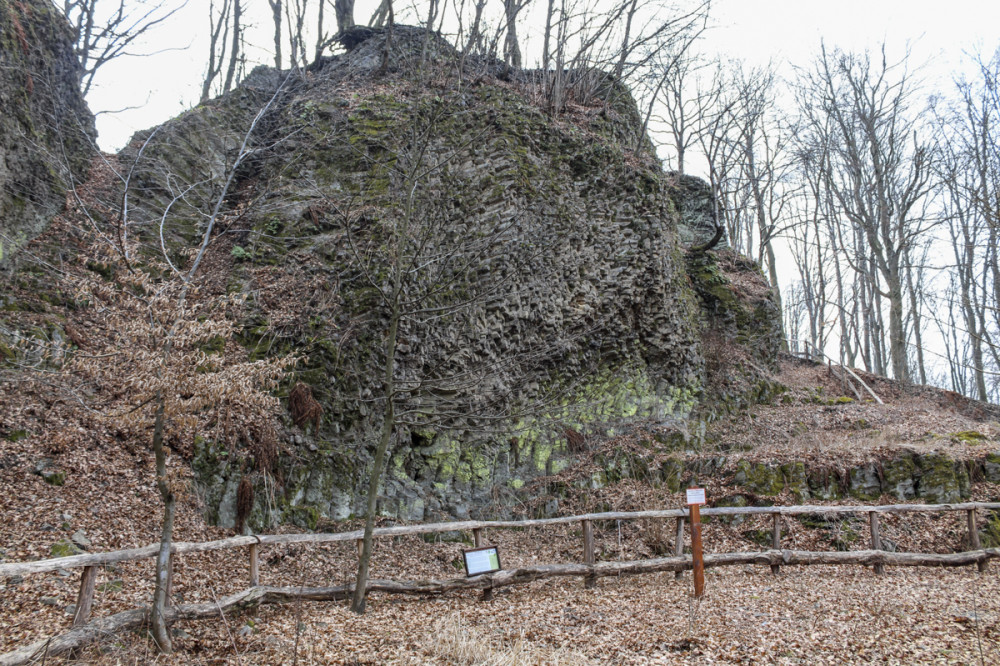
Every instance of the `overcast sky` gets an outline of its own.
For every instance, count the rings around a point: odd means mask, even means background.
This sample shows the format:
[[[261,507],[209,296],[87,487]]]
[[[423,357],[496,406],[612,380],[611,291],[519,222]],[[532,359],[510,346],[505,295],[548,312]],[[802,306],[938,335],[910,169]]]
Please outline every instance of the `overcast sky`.
[[[708,54],[719,53],[761,64],[771,60],[787,70],[793,64],[807,64],[818,51],[820,42],[850,50],[876,46],[884,40],[895,55],[910,47],[915,64],[925,64],[924,78],[931,84],[936,80],[947,82],[962,63],[962,52],[981,50],[991,54],[1000,42],[1000,0],[834,0],[713,0],[713,28],[706,33],[700,48]],[[102,148],[115,151],[125,143],[133,132],[159,123],[194,105],[198,100],[207,47],[207,0],[189,0],[188,5],[146,43],[146,50],[178,48],[145,58],[124,58],[108,66],[89,101],[95,112],[137,105],[142,108],[115,114],[102,114],[97,118]],[[247,12],[255,26],[248,33],[248,41],[267,47],[270,43],[270,18],[266,3],[251,0]],[[356,19],[363,23],[371,13],[373,1],[357,0]],[[249,55],[259,61],[267,61],[268,56],[259,49]]]

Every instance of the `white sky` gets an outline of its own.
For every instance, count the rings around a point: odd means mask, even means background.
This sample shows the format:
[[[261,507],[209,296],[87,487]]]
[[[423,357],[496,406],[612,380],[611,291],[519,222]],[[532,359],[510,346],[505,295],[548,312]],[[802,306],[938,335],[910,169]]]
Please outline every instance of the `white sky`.
[[[770,60],[784,65],[808,63],[818,50],[820,41],[849,50],[877,46],[883,39],[895,54],[910,45],[915,64],[926,63],[924,75],[928,82],[949,80],[960,63],[963,51],[992,51],[1000,42],[1000,0],[766,0],[714,0],[712,12],[714,27],[706,34],[701,47],[707,54],[720,53],[762,65]],[[89,100],[94,112],[136,105],[142,108],[116,114],[101,114],[98,118],[99,142],[105,150],[118,150],[135,131],[158,124],[194,105],[198,100],[207,47],[207,0],[189,0],[188,6],[160,28],[143,48],[147,50],[181,48],[144,58],[123,58],[107,66]],[[267,47],[271,42],[270,13],[262,0],[249,0],[246,12],[255,25],[249,32],[248,41]],[[358,0],[355,16],[360,23],[368,20],[374,0]],[[258,49],[250,57],[266,63],[268,56]],[[327,21],[333,23],[332,12],[328,12]]]

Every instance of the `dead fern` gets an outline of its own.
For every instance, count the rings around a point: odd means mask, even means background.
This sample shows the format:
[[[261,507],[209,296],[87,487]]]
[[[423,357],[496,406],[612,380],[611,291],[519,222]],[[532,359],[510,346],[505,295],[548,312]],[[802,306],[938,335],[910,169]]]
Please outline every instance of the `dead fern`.
[[[276,466],[278,455],[278,440],[277,433],[273,424],[270,420],[262,420],[252,424],[245,437],[247,448],[254,460],[257,470],[266,473],[272,473]]]
[[[236,533],[242,535],[246,521],[252,509],[254,501],[254,491],[253,486],[248,477],[244,476],[240,482],[237,493],[236,520]]]
[[[586,440],[583,434],[571,428],[567,427],[564,431],[567,441],[567,447],[569,452],[574,453],[578,453],[583,452],[586,448]]]
[[[289,407],[294,423],[304,429],[307,424],[312,423],[316,432],[318,432],[323,412],[321,405],[317,402],[313,396],[311,387],[303,382],[297,382],[289,394]]]

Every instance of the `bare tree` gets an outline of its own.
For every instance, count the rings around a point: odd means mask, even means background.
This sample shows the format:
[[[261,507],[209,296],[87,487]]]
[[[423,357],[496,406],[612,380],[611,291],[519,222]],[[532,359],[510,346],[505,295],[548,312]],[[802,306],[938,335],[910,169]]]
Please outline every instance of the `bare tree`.
[[[282,0],[268,0],[272,13],[272,21],[274,29],[273,37],[274,59],[276,69],[282,69],[282,44],[283,40],[282,23]]]
[[[303,67],[308,65],[305,35],[306,17],[307,17],[309,0],[285,0],[285,11],[288,28],[290,45],[290,62],[293,67]]]
[[[200,101],[205,103],[210,97],[215,79],[222,71],[230,35],[230,26],[229,19],[231,11],[231,0],[220,0],[218,12],[216,8],[215,0],[210,0],[209,9],[209,22],[210,26],[208,59],[206,67],[206,72],[203,82]]]
[[[891,64],[884,53],[854,55],[824,48],[813,69],[802,73],[799,92],[801,113],[813,132],[828,148],[829,156],[823,167],[827,189],[850,228],[837,230],[837,239],[849,241],[854,250],[846,255],[855,273],[867,277],[866,321],[870,329],[881,319],[881,300],[888,301],[888,350],[894,377],[907,381],[911,379],[905,323],[907,254],[934,222],[921,215],[921,203],[928,194],[931,162],[928,145],[914,129],[913,81],[904,61]]]
[[[62,0],[61,4],[56,0],[56,4],[69,21],[76,46],[75,52],[82,66],[80,72],[80,87],[83,94],[87,95],[99,70],[110,61],[123,56],[145,55],[129,51],[153,30],[172,16],[186,4],[186,0],[179,3],[166,0]]]
[[[519,14],[524,8],[528,4],[527,0],[504,0],[504,10],[506,34],[504,40],[504,59],[507,64],[519,70],[522,65],[522,58],[517,33],[517,19]]]
[[[228,92],[232,89],[235,79],[237,68],[241,58],[241,49],[243,42],[242,27],[242,16],[243,0],[232,0],[233,5],[232,18],[232,38],[230,46],[229,63],[222,91],[223,93]]]
[[[732,117],[730,121],[724,123],[730,134],[720,139],[732,141],[732,147],[721,151],[715,164],[725,175],[725,181],[720,189],[724,197],[733,197],[723,205],[730,217],[731,231],[740,231],[745,243],[744,252],[755,259],[767,273],[780,307],[781,302],[774,242],[794,223],[788,215],[791,201],[796,194],[797,185],[792,182],[791,173],[793,165],[788,147],[790,136],[786,120],[776,108],[775,73],[769,68],[746,71],[739,65],[733,75],[734,90],[730,92],[731,100],[722,111]]]
[[[1000,150],[996,147],[1000,138],[1000,93],[996,90],[1000,79],[1000,51],[990,61],[978,60],[979,78],[958,81],[958,98],[954,103],[942,102],[938,117],[942,129],[938,145],[938,174],[943,192],[942,200],[948,225],[949,238],[955,262],[950,286],[949,317],[954,321],[949,339],[952,383],[957,390],[967,390],[981,401],[989,399],[990,391],[987,381],[991,368],[1000,368],[1000,353],[994,341],[1000,327],[997,252],[996,248],[1000,235],[1000,215],[996,206],[1000,199]]]

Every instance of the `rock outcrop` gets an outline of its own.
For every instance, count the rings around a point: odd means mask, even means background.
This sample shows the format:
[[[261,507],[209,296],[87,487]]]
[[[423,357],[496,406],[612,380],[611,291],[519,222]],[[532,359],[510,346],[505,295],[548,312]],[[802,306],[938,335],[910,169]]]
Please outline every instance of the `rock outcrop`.
[[[3,158],[0,162],[0,265],[8,261],[16,250],[43,230],[65,203],[67,187],[71,180],[82,178],[93,155],[94,121],[79,91],[79,68],[68,24],[48,0],[0,1],[0,154]]]
[[[715,209],[715,199],[711,189],[702,179],[686,174],[670,172],[671,187],[677,205],[678,219],[677,224],[680,242],[686,247],[699,247],[709,245],[719,235],[713,247],[716,251],[730,248]]]
[[[561,470],[587,433],[628,418],[675,419],[687,417],[708,387],[702,351],[703,333],[774,335],[781,319],[758,303],[740,303],[742,291],[718,270],[707,287],[724,304],[710,303],[691,277],[677,234],[677,191],[650,153],[635,153],[643,125],[628,91],[608,82],[590,104],[554,119],[538,107],[531,85],[491,73],[489,63],[466,63],[442,40],[417,29],[397,29],[387,58],[384,33],[375,32],[343,55],[327,58],[298,78],[261,67],[237,90],[134,139],[121,158],[136,165],[135,219],[157,224],[169,205],[164,231],[178,255],[201,231],[206,209],[223,193],[230,220],[222,243],[231,259],[226,289],[251,295],[257,308],[240,338],[252,357],[297,351],[305,356],[295,378],[308,384],[324,410],[320,428],[291,429],[281,464],[282,487],[274,502],[257,501],[250,524],[282,519],[313,527],[321,517],[343,518],[360,513],[383,403],[381,382],[394,276],[402,270],[402,317],[396,361],[399,418],[379,506],[381,514],[413,519],[507,511],[528,479]],[[198,439],[193,461],[212,519],[232,525],[237,486],[253,461],[238,461],[211,442]],[[252,151],[225,192],[221,186],[241,144]],[[779,342],[753,339],[745,358],[766,358]],[[475,76],[455,77],[457,66],[476,71]],[[252,135],[246,130],[266,105]]]

